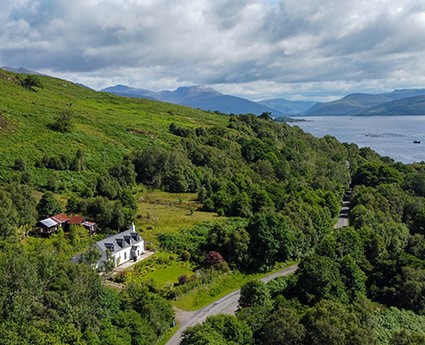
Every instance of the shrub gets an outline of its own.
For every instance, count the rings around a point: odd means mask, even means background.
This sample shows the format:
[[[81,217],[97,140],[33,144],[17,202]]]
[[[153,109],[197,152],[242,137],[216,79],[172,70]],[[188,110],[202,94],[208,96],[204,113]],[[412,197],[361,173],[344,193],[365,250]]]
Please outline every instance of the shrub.
[[[187,275],[184,274],[178,277],[178,281],[179,285],[184,285],[187,281],[188,277],[187,279]]]
[[[30,90],[35,92],[34,87],[38,87],[41,88],[43,87],[38,77],[34,75],[27,75],[21,82],[22,86]]]
[[[219,252],[215,251],[211,251],[206,255],[205,259],[205,263],[208,267],[212,267],[217,266],[223,262],[224,262],[224,260],[222,256]]]
[[[186,261],[190,260],[191,256],[190,252],[186,250],[183,250],[180,256],[183,261]]]
[[[14,170],[19,171],[24,171],[26,170],[26,166],[25,161],[21,158],[16,158],[14,162]]]
[[[55,121],[49,126],[50,128],[51,129],[62,133],[71,132],[72,128],[72,121],[73,115],[69,110],[65,110],[60,115],[56,117]]]

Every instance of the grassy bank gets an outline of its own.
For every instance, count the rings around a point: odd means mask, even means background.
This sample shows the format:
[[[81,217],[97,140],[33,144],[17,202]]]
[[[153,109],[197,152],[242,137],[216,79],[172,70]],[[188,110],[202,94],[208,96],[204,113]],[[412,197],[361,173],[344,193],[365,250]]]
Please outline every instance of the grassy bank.
[[[199,309],[223,297],[232,292],[241,288],[241,286],[252,280],[260,279],[269,274],[280,270],[295,264],[292,260],[291,262],[277,263],[274,269],[270,272],[266,273],[248,274],[244,274],[238,271],[231,271],[224,273],[215,275],[209,283],[197,287],[186,294],[176,299],[172,304],[179,309],[191,311]]]

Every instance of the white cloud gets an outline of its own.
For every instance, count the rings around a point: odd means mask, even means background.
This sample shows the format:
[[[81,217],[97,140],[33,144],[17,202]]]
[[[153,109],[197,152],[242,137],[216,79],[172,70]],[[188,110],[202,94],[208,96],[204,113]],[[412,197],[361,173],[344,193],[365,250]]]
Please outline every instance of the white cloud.
[[[23,66],[75,80],[96,88],[106,87],[118,82],[140,87],[158,89],[177,87],[186,84],[209,84],[221,91],[253,98],[269,97],[333,97],[351,92],[423,86],[425,68],[422,62],[425,50],[425,5],[422,0],[321,0],[182,0],[177,2],[172,0],[72,0],[5,0],[0,5],[0,64],[15,67]]]

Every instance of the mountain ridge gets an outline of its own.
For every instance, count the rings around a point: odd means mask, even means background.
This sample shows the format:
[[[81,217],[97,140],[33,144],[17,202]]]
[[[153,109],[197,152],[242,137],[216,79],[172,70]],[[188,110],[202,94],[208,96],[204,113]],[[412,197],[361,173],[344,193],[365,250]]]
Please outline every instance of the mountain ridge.
[[[282,98],[266,99],[256,102],[245,98],[224,94],[208,86],[185,86],[172,90],[165,90],[157,92],[145,89],[140,89],[119,84],[99,91],[107,92],[126,97],[145,98],[170,103],[178,104],[209,111],[215,111],[230,114],[252,113],[258,115],[268,111],[273,117],[288,116],[363,116],[368,115],[372,116],[383,115],[425,115],[425,104],[419,97],[425,96],[425,89],[396,89],[391,92],[377,94],[361,93],[351,93],[338,100],[323,103],[311,101],[292,101]]]
[[[421,115],[425,114],[425,105],[421,102],[414,102],[414,104],[409,103],[409,100],[414,101],[416,97],[425,96],[425,89],[397,89],[391,92],[378,94],[356,93],[350,94],[338,100],[324,103],[318,103],[307,111],[305,115],[314,116],[320,116],[327,115],[340,116],[381,115]]]
[[[230,114],[252,113],[258,115],[265,112],[269,112],[274,116],[280,116],[284,114],[277,109],[240,97],[224,94],[210,87],[201,85],[191,86],[183,86],[173,90],[164,90],[157,92],[144,89],[140,89],[118,84],[118,85],[102,89],[101,92],[107,92],[127,97],[146,98],[160,101],[188,106],[208,111],[217,111]]]

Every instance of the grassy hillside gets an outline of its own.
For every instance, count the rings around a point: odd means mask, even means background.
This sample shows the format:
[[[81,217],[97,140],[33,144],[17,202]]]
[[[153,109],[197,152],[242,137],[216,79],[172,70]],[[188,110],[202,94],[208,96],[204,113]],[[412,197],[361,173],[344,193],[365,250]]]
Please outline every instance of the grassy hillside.
[[[37,183],[42,183],[52,171],[33,167],[46,154],[50,156],[63,154],[72,157],[79,148],[84,151],[87,164],[87,170],[75,177],[76,173],[65,171],[55,171],[55,173],[69,178],[69,184],[78,184],[78,179],[85,179],[94,172],[106,171],[108,167],[120,160],[124,155],[136,149],[142,149],[151,145],[170,146],[177,138],[167,132],[171,121],[188,127],[204,126],[227,123],[227,118],[214,116],[202,111],[180,106],[152,101],[123,98],[86,89],[67,81],[49,77],[38,77],[43,87],[34,87],[32,91],[20,85],[24,76],[0,70],[0,179],[8,179],[15,159],[20,156],[27,164],[27,168],[32,172],[37,169],[33,175]],[[70,133],[60,133],[49,128],[56,118],[65,112],[71,112],[73,128]]]
[[[388,115],[386,116],[395,115],[423,115],[425,112],[425,96],[419,96],[409,97],[380,104],[367,110],[364,115]]]
[[[136,181],[169,192],[201,192],[201,199],[190,206],[184,218],[189,218],[194,209],[202,207],[207,211],[214,211],[221,215],[247,217],[261,210],[284,210],[289,216],[299,208],[298,202],[306,202],[310,205],[328,205],[331,218],[335,213],[335,207],[348,182],[348,172],[346,166],[347,150],[332,137],[318,139],[286,124],[276,124],[252,115],[224,116],[177,105],[142,99],[130,99],[90,90],[67,81],[45,76],[35,76],[36,83],[31,83],[30,77],[0,70],[0,181],[7,182],[20,177],[15,171],[16,160],[21,159],[20,165],[24,165],[32,180],[31,186],[42,192],[49,190],[61,194],[63,205],[69,195],[83,200],[98,196],[121,201],[123,206],[136,210],[124,193],[130,191]],[[89,217],[106,218],[100,209],[93,209],[100,201],[91,200],[89,205],[81,205],[75,212],[86,212]],[[72,162],[81,151],[84,156],[84,169],[72,169],[70,164],[60,167],[62,159]],[[65,123],[64,116],[71,117],[71,131],[61,132],[54,124]],[[160,212],[161,202],[154,201],[157,209],[149,213]],[[126,155],[131,155],[131,162],[121,164]],[[120,221],[120,227],[107,223],[115,229],[122,228],[124,222]],[[148,205],[139,200],[139,206],[146,209]],[[52,183],[52,178],[59,182],[59,188]],[[149,222],[142,218],[144,226],[149,227]],[[179,222],[170,222],[175,228]],[[137,215],[140,222],[140,211]]]

